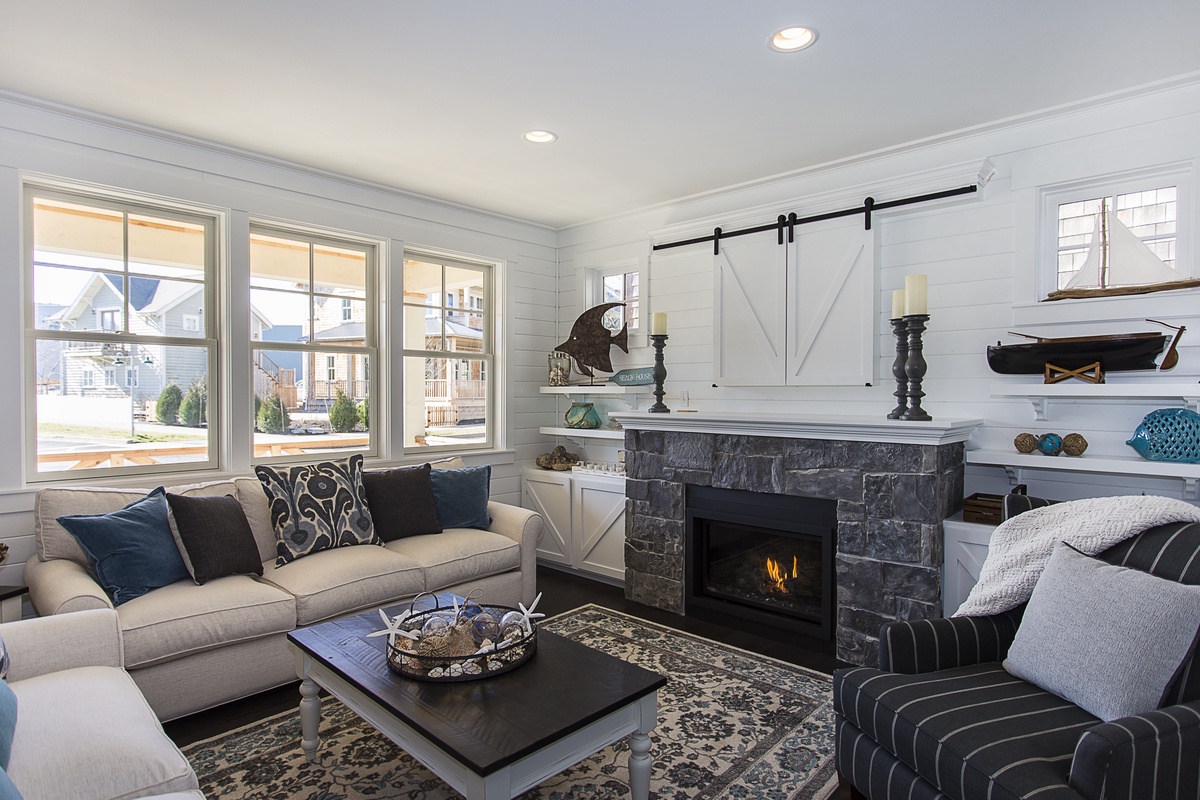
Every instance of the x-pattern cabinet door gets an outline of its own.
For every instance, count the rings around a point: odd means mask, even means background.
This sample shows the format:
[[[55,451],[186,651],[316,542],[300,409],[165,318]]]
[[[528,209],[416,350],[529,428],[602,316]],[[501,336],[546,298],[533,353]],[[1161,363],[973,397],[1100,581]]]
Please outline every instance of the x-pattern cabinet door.
[[[544,472],[530,470],[523,477],[523,507],[537,512],[543,517],[543,534],[537,545],[536,551],[538,559],[567,566],[572,566],[573,556],[571,542],[571,477],[569,473]]]
[[[625,509],[624,482],[590,478],[576,474],[572,483],[573,524],[576,568],[624,581]]]

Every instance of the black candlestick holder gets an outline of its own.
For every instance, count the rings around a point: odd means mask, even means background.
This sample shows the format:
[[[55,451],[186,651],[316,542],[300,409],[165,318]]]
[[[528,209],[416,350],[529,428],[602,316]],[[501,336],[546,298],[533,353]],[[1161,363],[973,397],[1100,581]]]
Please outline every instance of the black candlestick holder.
[[[656,401],[647,411],[651,413],[664,413],[671,411],[663,402],[664,392],[663,384],[667,375],[663,357],[663,350],[668,336],[664,334],[650,334],[650,339],[655,351],[655,360],[652,375],[655,385],[654,393]]]
[[[900,415],[899,419],[913,421],[926,421],[934,419],[921,408],[921,398],[926,395],[922,390],[922,381],[927,371],[927,363],[923,356],[922,334],[929,318],[928,314],[906,315],[904,319],[908,334],[908,353],[904,369],[908,382],[907,392],[908,408]]]
[[[896,340],[896,355],[892,368],[892,373],[897,385],[896,391],[892,394],[897,398],[897,406],[887,415],[887,419],[900,419],[908,409],[907,378],[905,370],[909,350],[908,345],[908,336],[904,317],[890,320]]]

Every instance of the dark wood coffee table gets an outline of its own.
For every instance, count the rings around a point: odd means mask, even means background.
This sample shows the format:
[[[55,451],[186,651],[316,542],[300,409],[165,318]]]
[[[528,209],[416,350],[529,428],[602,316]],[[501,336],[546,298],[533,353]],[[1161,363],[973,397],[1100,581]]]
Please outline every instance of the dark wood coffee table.
[[[508,800],[628,735],[631,795],[638,800],[648,798],[651,766],[649,733],[656,724],[657,693],[667,678],[541,629],[536,654],[525,664],[506,674],[457,684],[423,682],[396,675],[387,668],[384,637],[364,638],[368,633],[383,628],[378,613],[372,612],[295,630],[287,636],[297,652],[297,669],[301,682],[301,746],[311,761],[319,747],[320,691],[322,687],[470,800]]]

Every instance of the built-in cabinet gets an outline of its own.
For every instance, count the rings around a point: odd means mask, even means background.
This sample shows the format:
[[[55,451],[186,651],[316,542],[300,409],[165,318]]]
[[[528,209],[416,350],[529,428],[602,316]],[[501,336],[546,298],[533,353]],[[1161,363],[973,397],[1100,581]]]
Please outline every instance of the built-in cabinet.
[[[963,521],[960,514],[944,521],[943,615],[949,617],[958,609],[978,580],[982,565],[988,553],[990,539],[995,526]]]
[[[624,582],[625,506],[625,480],[623,476],[584,474],[527,468],[522,473],[523,506],[541,514],[544,520],[544,532],[537,548],[538,560],[601,576],[613,582]]]
[[[721,242],[714,260],[714,383],[731,386],[861,386],[873,382],[876,359],[876,231],[865,230],[861,216],[794,227],[794,242],[780,244],[769,232]]]

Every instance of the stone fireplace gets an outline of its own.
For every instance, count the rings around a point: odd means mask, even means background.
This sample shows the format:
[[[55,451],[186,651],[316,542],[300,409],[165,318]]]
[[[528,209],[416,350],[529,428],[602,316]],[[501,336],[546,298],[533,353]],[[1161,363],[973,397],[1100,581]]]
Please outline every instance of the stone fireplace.
[[[922,423],[842,416],[631,413],[614,415],[626,429],[626,598],[680,614],[690,613],[686,594],[688,487],[702,487],[827,500],[835,504],[833,639],[839,659],[858,664],[876,664],[879,628],[883,622],[941,616],[943,520],[962,507],[964,442],[981,420],[937,420]]]

